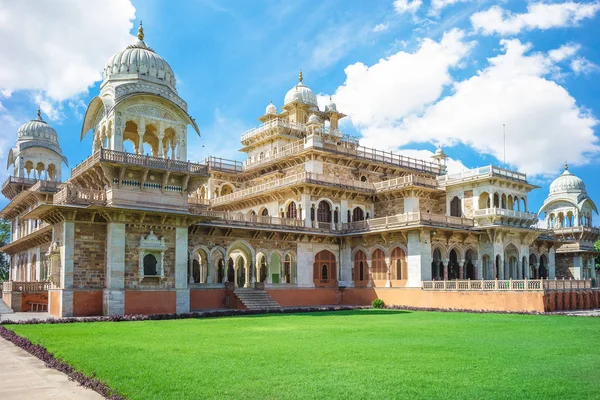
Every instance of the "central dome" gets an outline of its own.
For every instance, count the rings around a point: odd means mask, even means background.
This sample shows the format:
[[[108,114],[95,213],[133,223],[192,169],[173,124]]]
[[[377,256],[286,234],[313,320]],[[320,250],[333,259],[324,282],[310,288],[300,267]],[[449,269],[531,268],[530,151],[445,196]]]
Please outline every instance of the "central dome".
[[[58,143],[58,136],[56,131],[42,119],[40,110],[38,108],[38,114],[37,118],[30,121],[24,124],[18,129],[17,134],[18,138],[17,140],[21,142],[29,140],[40,140],[49,141],[54,143]]]
[[[315,94],[313,93],[311,89],[306,86],[302,83],[303,79],[302,72],[300,72],[299,77],[299,83],[287,92],[284,99],[284,106],[292,102],[296,101],[318,107],[317,99]]]
[[[570,173],[568,169],[568,165],[565,165],[565,170],[562,175],[553,181],[550,186],[550,194],[562,192],[571,192],[575,191],[580,192],[585,192],[586,190],[585,184],[582,179]]]
[[[147,46],[143,40],[144,36],[143,28],[140,21],[140,27],[138,31],[138,40],[127,48],[113,55],[106,64],[104,70],[104,80],[106,81],[112,78],[128,78],[132,75],[137,75],[137,77],[148,77],[165,83],[175,90],[176,86],[175,76],[171,67],[163,58],[156,54],[154,50]]]

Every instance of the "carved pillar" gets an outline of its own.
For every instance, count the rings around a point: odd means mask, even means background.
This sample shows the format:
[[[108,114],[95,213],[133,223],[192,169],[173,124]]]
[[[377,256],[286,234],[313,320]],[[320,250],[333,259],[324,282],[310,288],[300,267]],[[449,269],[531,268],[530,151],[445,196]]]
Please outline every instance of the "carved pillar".
[[[367,267],[367,287],[369,287],[369,288],[373,286],[372,272],[371,269],[371,259],[369,258],[368,257],[366,261]]]
[[[159,129],[157,134],[158,140],[158,152],[157,156],[160,157],[164,157],[163,143],[165,130],[164,122],[160,121],[162,122],[159,122]]]
[[[143,137],[145,133],[146,127],[145,121],[144,118],[140,118],[139,122],[138,131],[139,138],[138,143],[138,148],[136,149],[136,153],[139,154],[143,155],[143,144],[144,142]]]
[[[391,261],[390,257],[385,257],[385,261],[387,270],[386,277],[386,282],[385,287],[391,287],[391,272],[390,267]]]
[[[465,260],[463,259],[459,260],[458,259],[459,269],[459,279],[463,279],[465,278],[464,274],[464,270]]]
[[[536,262],[534,265],[535,273],[535,279],[540,279],[539,268],[539,263]]]
[[[445,258],[444,260],[443,258],[443,278],[444,280],[448,280],[448,268],[449,258]]]

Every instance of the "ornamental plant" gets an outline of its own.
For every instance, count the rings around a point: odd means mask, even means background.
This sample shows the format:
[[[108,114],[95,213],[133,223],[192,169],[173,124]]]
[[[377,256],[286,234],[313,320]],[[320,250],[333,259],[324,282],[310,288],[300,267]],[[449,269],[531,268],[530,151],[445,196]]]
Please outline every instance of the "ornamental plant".
[[[373,301],[371,305],[371,306],[376,309],[380,309],[384,307],[385,306],[384,301],[378,298],[374,300]]]

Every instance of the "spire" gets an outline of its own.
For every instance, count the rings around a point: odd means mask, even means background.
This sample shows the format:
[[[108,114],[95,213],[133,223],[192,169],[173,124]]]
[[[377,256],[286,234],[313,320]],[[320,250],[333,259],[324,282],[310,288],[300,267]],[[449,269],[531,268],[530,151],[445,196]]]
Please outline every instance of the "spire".
[[[139,40],[143,41],[144,37],[144,32],[142,24],[142,22],[140,19],[140,25],[138,30],[138,34],[137,36]]]
[[[300,84],[301,83],[303,82],[303,74],[301,68],[299,74],[298,79]]]
[[[565,171],[568,171],[568,162],[565,162],[564,169],[565,167]]]
[[[41,114],[41,110],[40,106],[38,106],[37,113],[37,118],[38,120],[42,120]]]

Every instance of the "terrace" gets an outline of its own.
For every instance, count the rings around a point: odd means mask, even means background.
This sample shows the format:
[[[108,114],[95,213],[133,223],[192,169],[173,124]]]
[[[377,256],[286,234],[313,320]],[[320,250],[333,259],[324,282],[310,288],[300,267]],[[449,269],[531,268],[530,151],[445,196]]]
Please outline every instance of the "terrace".
[[[445,175],[437,177],[439,184],[446,186],[474,180],[496,177],[507,179],[518,182],[528,184],[526,174],[495,166],[490,165],[471,169],[458,173]]]
[[[577,290],[592,289],[592,284],[591,280],[567,280],[529,279],[519,279],[515,280],[512,279],[508,280],[444,280],[422,281],[422,290],[431,291],[520,291]]]

